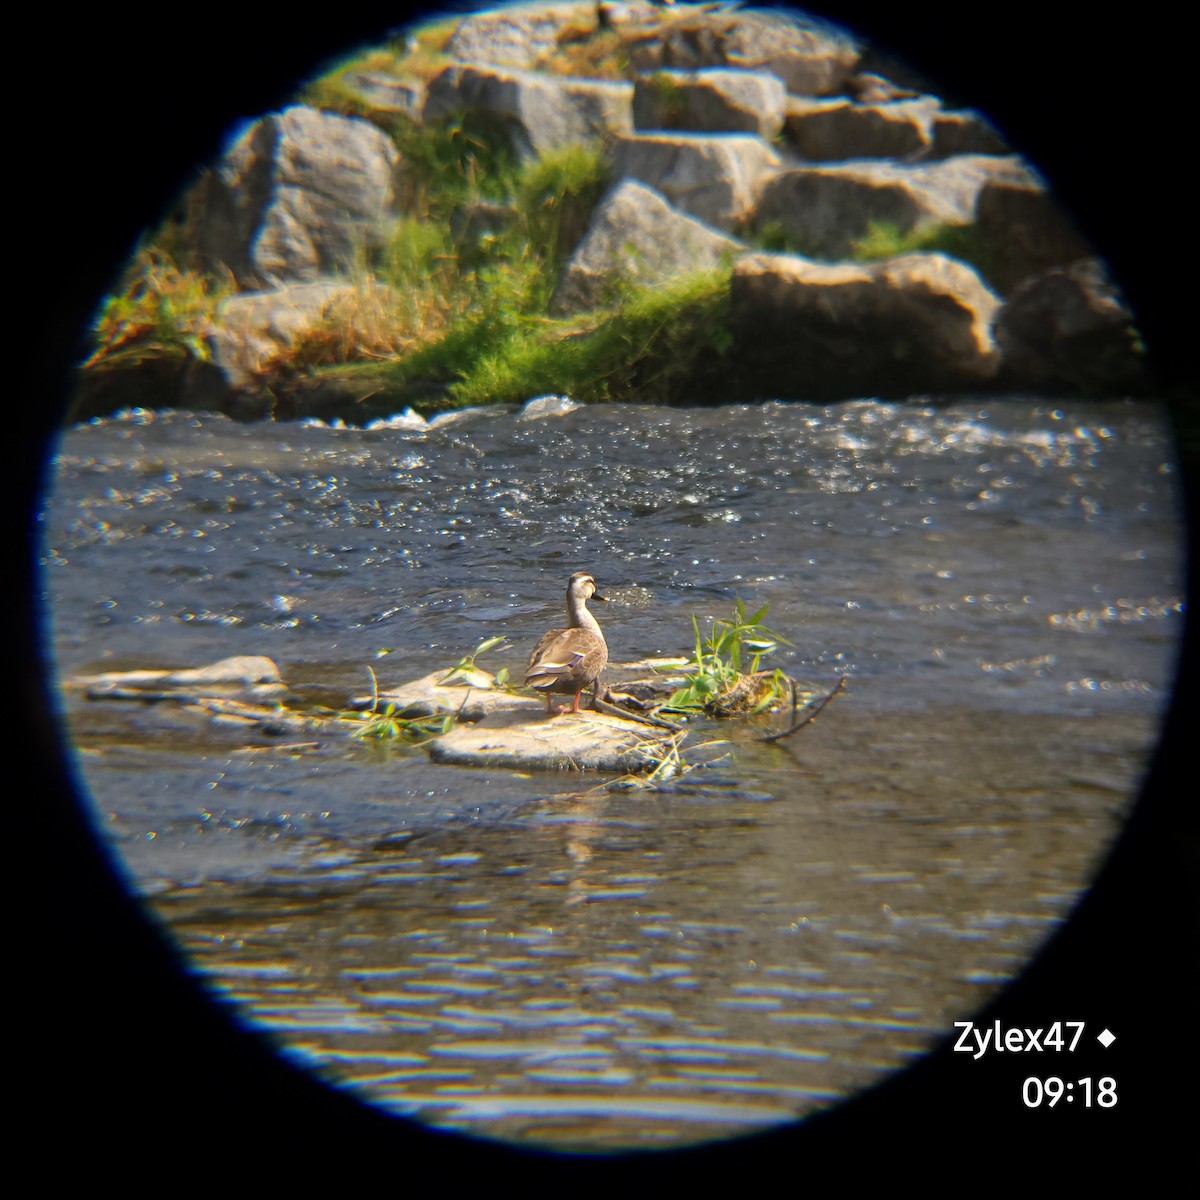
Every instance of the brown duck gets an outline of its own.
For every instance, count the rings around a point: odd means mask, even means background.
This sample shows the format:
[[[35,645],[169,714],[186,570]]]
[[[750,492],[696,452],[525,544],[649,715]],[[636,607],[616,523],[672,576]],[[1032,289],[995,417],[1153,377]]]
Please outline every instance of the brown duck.
[[[562,708],[558,711],[580,713],[580,697],[583,690],[590,689],[593,694],[593,707],[602,690],[600,681],[608,660],[608,650],[599,625],[585,605],[589,599],[604,601],[604,597],[598,594],[593,576],[588,572],[577,572],[570,579],[566,594],[569,628],[551,629],[539,641],[531,656],[526,675],[526,684],[546,695],[548,714],[553,714],[552,693],[574,694],[571,709]]]

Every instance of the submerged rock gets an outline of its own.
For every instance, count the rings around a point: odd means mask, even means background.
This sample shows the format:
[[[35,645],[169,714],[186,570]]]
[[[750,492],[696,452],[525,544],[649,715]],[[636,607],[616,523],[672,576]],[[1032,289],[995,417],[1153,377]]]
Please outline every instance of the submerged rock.
[[[284,691],[285,686],[277,665],[269,658],[262,656],[233,656],[204,667],[181,669],[142,669],[73,677],[68,683],[86,688],[89,695],[100,697],[128,697],[149,699],[159,695],[227,695],[232,692],[249,690],[257,695]]]

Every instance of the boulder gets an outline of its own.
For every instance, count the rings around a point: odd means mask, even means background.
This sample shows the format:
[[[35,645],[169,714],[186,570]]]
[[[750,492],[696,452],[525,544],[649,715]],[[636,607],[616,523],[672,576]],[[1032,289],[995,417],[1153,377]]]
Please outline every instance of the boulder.
[[[963,156],[918,166],[903,166],[886,162],[863,161],[780,170],[764,182],[756,205],[755,220],[760,227],[768,222],[777,223],[806,255],[836,260],[852,256],[856,242],[866,236],[872,223],[890,225],[903,234],[943,225],[969,225],[975,220],[976,200],[988,182],[1006,182],[1022,188],[1040,188],[1017,156]]]
[[[633,131],[632,108],[633,87],[632,83],[555,77],[504,67],[453,65],[444,68],[428,85],[423,118],[427,122],[441,120],[463,110],[477,111],[497,120],[506,130],[515,153],[524,158],[534,158],[546,151],[570,144],[583,143]]]
[[[411,78],[401,78],[374,71],[363,70],[348,72],[342,79],[343,85],[352,89],[371,108],[381,113],[402,115],[414,121],[419,121],[425,104],[425,85],[423,81]]]
[[[745,255],[734,268],[731,290],[731,318],[740,364],[739,384],[747,393],[788,399],[902,398],[917,392],[948,392],[989,382],[998,370],[999,356],[990,331],[999,303],[971,267],[941,254],[912,254],[866,264],[822,264],[795,255]]]
[[[975,220],[979,235],[993,253],[988,277],[1004,295],[1027,277],[1057,266],[1064,266],[1095,253],[1043,185],[1034,179],[996,178],[987,182],[978,194]]]
[[[744,248],[742,244],[673,209],[657,191],[629,179],[612,190],[598,206],[589,229],[567,263],[551,307],[562,315],[587,310],[604,302],[619,283],[649,284],[666,281],[696,270],[718,266],[723,256],[732,256]]]
[[[882,103],[857,103],[847,100],[807,100],[796,97],[787,104],[786,134],[799,154],[810,162],[831,162],[862,158],[897,158],[919,156],[929,152],[934,140],[933,130],[941,102],[934,97],[925,97]]]
[[[775,137],[783,128],[787,96],[783,83],[775,76],[767,73],[744,70],[710,68],[696,71],[664,70],[639,76],[634,82],[633,117],[635,128],[640,131],[673,130],[716,132],[748,132],[767,139]]]
[[[235,139],[213,171],[192,194],[190,218],[202,255],[213,268],[228,268],[242,287],[253,288],[303,282],[352,268],[364,247],[382,241],[396,202],[397,149],[387,136],[367,121],[326,113],[302,105],[256,120]]]
[[[292,285],[268,291],[238,294],[222,302],[206,338],[212,364],[220,374],[223,386],[232,391],[253,390],[259,379],[304,333],[317,327],[340,301],[356,299],[363,287],[374,293],[373,300],[379,307],[393,303],[390,290],[379,283],[359,285],[325,281]]]
[[[972,110],[939,110],[935,113],[932,132],[932,144],[928,153],[929,159],[944,159],[959,155],[1008,155],[1013,153],[997,130],[979,113]]]
[[[576,0],[576,2],[516,5],[464,16],[444,47],[444,54],[456,61],[481,66],[511,67],[526,70],[532,69],[555,51],[562,40],[594,31],[598,26],[597,5],[591,0]]]
[[[644,33],[631,48],[631,63],[640,70],[672,67],[690,70],[725,66],[772,73],[782,81],[790,93],[802,95],[824,95],[839,92],[856,67],[860,53],[858,47],[840,31],[797,13],[790,14],[763,10],[701,7],[662,21]]]
[[[1002,307],[996,323],[996,338],[1004,357],[1004,374],[1013,386],[1041,391],[1104,394],[1139,389],[1147,384],[1145,362],[1133,315],[1097,258],[1087,258],[1063,267],[1053,268],[1022,281]]]
[[[674,207],[718,229],[729,231],[751,216],[760,180],[780,165],[780,159],[767,143],[757,136],[736,134],[718,135],[675,133],[621,137],[616,144],[613,169],[615,179],[634,179],[660,192]]]

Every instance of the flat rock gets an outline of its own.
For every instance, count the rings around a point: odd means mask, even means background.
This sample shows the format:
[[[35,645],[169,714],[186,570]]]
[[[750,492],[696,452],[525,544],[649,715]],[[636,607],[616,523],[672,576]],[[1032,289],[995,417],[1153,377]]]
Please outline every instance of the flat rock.
[[[469,722],[479,721],[493,712],[514,709],[538,710],[539,702],[532,698],[519,696],[496,686],[492,676],[480,669],[451,674],[446,671],[437,671],[393,689],[380,690],[377,700],[372,696],[354,697],[351,708],[364,709],[374,704],[380,712],[390,704],[396,715],[404,718],[431,716],[454,713],[462,720]]]
[[[583,712],[548,715],[542,699],[516,694],[495,686],[493,677],[480,669],[448,675],[439,671],[396,688],[380,692],[378,698],[357,697],[352,706],[358,708],[392,706],[396,716],[410,717],[456,714],[457,722],[449,732],[425,745],[433,761],[447,764],[541,770],[573,769],[628,773],[652,770],[675,735],[658,727],[585,708]]]
[[[588,770],[629,773],[651,771],[674,736],[665,731],[600,712],[564,713],[550,718],[538,701],[522,700],[522,708],[497,710],[475,725],[459,725],[427,746],[432,761],[457,765],[504,767],[531,770]]]

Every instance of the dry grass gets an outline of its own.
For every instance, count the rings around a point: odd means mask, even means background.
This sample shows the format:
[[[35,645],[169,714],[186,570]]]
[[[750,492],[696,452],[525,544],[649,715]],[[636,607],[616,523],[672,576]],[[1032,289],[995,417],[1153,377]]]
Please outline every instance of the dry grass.
[[[362,362],[396,361],[413,348],[441,336],[453,315],[450,304],[442,297],[424,296],[416,304],[411,296],[407,302],[390,287],[372,278],[365,278],[330,302],[319,320],[298,334],[291,346],[269,365],[288,369],[311,368]]]
[[[187,354],[203,360],[208,357],[204,336],[221,301],[236,290],[233,278],[222,278],[179,267],[171,256],[161,249],[143,248],[132,259],[117,290],[105,300],[93,326],[95,348],[83,366],[111,365],[120,360]]]

